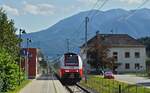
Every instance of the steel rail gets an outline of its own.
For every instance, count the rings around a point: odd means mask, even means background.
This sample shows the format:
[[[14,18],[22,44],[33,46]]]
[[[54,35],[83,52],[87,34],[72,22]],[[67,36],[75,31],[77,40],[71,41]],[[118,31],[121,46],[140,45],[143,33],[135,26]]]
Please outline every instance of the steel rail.
[[[77,90],[82,91],[84,92],[81,92],[81,93],[85,92],[83,93],[92,93],[90,91],[84,88],[78,84],[76,84],[72,86],[66,85],[65,84],[66,89],[70,92],[68,93],[76,93],[76,91],[73,91],[75,90],[69,87],[74,87],[75,88],[76,86]]]

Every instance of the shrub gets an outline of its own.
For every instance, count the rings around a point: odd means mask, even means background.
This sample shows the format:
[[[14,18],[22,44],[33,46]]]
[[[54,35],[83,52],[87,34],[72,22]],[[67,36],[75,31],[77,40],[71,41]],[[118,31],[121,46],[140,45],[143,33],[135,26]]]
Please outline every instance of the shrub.
[[[3,83],[0,85],[2,85],[1,89],[2,87],[1,91],[4,92],[8,92],[6,91],[11,90],[16,89],[14,88],[18,85],[19,79],[18,80],[19,71],[19,67],[16,62],[14,57],[10,56],[10,54],[5,51],[7,50],[1,49],[0,50],[0,77]]]
[[[146,70],[149,77],[150,75],[150,59],[147,59],[146,62]]]

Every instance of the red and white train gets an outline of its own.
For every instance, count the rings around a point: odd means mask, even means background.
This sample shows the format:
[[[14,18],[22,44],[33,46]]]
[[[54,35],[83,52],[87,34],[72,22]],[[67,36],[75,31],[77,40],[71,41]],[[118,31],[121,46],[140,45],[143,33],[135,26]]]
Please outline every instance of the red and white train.
[[[75,83],[80,81],[83,75],[83,71],[82,64],[83,63],[80,56],[78,54],[72,53],[66,53],[54,64],[55,72],[59,78],[62,80],[60,81],[67,82]]]

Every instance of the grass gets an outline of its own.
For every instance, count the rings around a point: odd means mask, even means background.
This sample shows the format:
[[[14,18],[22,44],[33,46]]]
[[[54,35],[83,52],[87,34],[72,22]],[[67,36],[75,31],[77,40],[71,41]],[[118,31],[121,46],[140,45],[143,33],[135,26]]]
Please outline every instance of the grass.
[[[122,74],[133,75],[143,77],[147,77],[148,78],[149,77],[146,71],[144,72],[127,72]]]
[[[15,90],[7,92],[8,93],[19,93],[19,91],[32,81],[30,80],[26,80],[22,82],[21,85],[16,87]]]
[[[84,83],[86,82],[82,80],[80,83],[82,85],[93,90],[98,92],[99,93],[119,93],[119,84],[121,87],[121,93],[150,93],[150,89],[143,87],[145,86],[139,85],[132,85],[125,83],[121,82],[111,79],[104,79],[103,77],[91,75],[91,77],[90,75],[87,81],[87,83]]]

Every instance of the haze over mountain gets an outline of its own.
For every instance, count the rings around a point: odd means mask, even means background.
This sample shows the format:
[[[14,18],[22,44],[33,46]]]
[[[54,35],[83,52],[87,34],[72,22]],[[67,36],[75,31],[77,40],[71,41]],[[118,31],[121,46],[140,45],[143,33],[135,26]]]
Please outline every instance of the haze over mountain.
[[[102,11],[96,10],[81,12],[77,14],[67,18],[60,21],[54,25],[44,30],[37,32],[28,34],[28,37],[32,38],[32,42],[33,41],[31,45],[33,47],[37,47],[41,48],[44,52],[46,54],[50,56],[58,54],[62,54],[62,53],[66,52],[66,39],[70,39],[70,50],[75,52],[79,52],[79,46],[81,46],[83,44],[84,40],[84,34],[85,26],[84,22],[85,16],[88,16],[89,17],[88,29],[88,39],[95,35],[96,31],[99,30],[99,33],[103,33],[124,34],[128,34],[135,38],[145,37],[146,36],[150,36],[150,9],[149,9],[143,8],[145,9],[134,10],[126,11],[128,10],[118,9],[114,9],[106,11]],[[88,15],[89,14],[90,13],[91,15]]]

